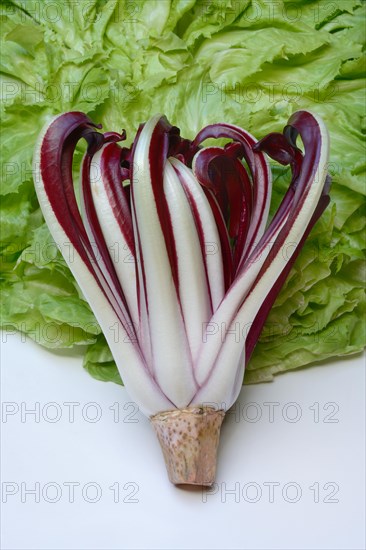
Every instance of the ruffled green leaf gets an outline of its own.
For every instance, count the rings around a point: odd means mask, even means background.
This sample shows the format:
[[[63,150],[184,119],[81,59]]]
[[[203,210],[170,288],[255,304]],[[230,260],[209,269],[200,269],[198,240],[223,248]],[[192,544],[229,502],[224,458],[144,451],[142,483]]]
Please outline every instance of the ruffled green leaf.
[[[110,131],[126,128],[129,140],[140,124],[157,112],[164,112],[170,121],[180,127],[185,137],[192,137],[206,124],[224,121],[244,126],[259,138],[272,131],[280,131],[294,110],[309,109],[321,115],[329,130],[331,147],[329,171],[333,177],[332,203],[312,231],[271,312],[246,373],[246,382],[269,381],[275,373],[341,354],[358,352],[365,345],[364,316],[365,181],[364,36],[365,3],[360,0],[306,1],[222,0],[162,0],[130,2],[126,0],[44,0],[5,0],[0,8],[2,25],[0,75],[2,103],[1,178],[1,254],[2,326],[26,332],[41,344],[57,348],[90,343],[83,366],[97,379],[121,382],[109,350],[66,265],[52,241],[40,214],[32,183],[31,162],[36,138],[48,118],[63,111],[82,110]],[[273,213],[289,181],[288,170],[274,167]],[[56,327],[60,333],[45,337],[47,326]],[[81,156],[81,148],[76,156],[75,171],[77,175]]]

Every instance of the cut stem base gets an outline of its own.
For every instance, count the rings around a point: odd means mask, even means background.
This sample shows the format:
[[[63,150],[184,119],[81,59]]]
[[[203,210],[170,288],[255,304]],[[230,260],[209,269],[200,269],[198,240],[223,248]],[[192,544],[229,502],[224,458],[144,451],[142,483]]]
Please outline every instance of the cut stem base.
[[[208,486],[212,485],[215,479],[218,446],[221,426],[225,413],[225,411],[203,406],[201,407],[192,407],[162,412],[150,417],[151,422],[159,440],[163,453],[170,481],[174,484],[184,484]]]

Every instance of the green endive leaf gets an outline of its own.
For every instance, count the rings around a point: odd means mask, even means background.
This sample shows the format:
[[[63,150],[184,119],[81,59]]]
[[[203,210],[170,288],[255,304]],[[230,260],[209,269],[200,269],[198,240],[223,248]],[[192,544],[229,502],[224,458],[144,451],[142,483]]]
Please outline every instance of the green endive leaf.
[[[246,372],[246,382],[269,381],[274,374],[339,355],[358,352],[364,345],[365,218],[364,205],[365,183],[365,77],[364,38],[365,3],[361,0],[308,1],[222,0],[141,0],[133,3],[126,0],[44,0],[7,0],[2,3],[2,24],[0,78],[2,98],[1,183],[1,275],[2,325],[6,331],[20,330],[47,347],[62,348],[88,344],[83,364],[94,378],[122,383],[103,335],[43,222],[33,189],[31,167],[34,145],[41,128],[52,115],[71,110],[84,111],[107,130],[126,129],[128,138],[153,114],[160,111],[181,128],[183,135],[191,139],[204,125],[224,121],[244,126],[258,138],[272,131],[281,131],[292,112],[306,107],[323,117],[331,137],[330,172],[333,180],[331,204],[312,231],[272,310]],[[289,181],[289,171],[278,166],[273,167],[274,183],[272,213],[276,208]],[[75,176],[78,172],[82,146],[76,155]]]

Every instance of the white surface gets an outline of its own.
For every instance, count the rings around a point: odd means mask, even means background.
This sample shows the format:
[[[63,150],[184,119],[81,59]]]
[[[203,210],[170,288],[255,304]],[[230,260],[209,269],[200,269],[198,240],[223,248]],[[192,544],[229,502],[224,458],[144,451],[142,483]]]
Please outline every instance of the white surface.
[[[148,421],[137,412],[123,387],[93,380],[81,367],[81,359],[50,353],[18,335],[3,335],[1,374],[2,390],[1,446],[2,516],[1,539],[3,550],[18,549],[243,549],[364,549],[365,374],[363,357],[359,356],[277,377],[274,383],[244,387],[236,406],[236,414],[229,415],[222,430],[216,486],[210,491],[177,489],[168,482],[160,449]],[[39,408],[39,419],[25,411],[32,408]],[[74,502],[70,502],[70,485],[75,482]],[[25,491],[37,487],[37,495]],[[93,503],[97,489],[101,499]],[[93,423],[97,411],[102,418]],[[69,420],[74,407],[74,422]],[[61,418],[52,423],[57,413]]]

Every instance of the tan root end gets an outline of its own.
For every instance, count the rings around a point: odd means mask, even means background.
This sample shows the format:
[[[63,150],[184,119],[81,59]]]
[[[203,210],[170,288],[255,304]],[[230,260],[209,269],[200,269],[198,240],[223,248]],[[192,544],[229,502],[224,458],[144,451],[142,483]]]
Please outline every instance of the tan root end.
[[[202,406],[168,411],[156,414],[150,418],[151,422],[158,437],[163,453],[170,481],[175,484],[185,484],[209,486],[215,481],[217,451],[221,426],[225,413],[224,411]]]

